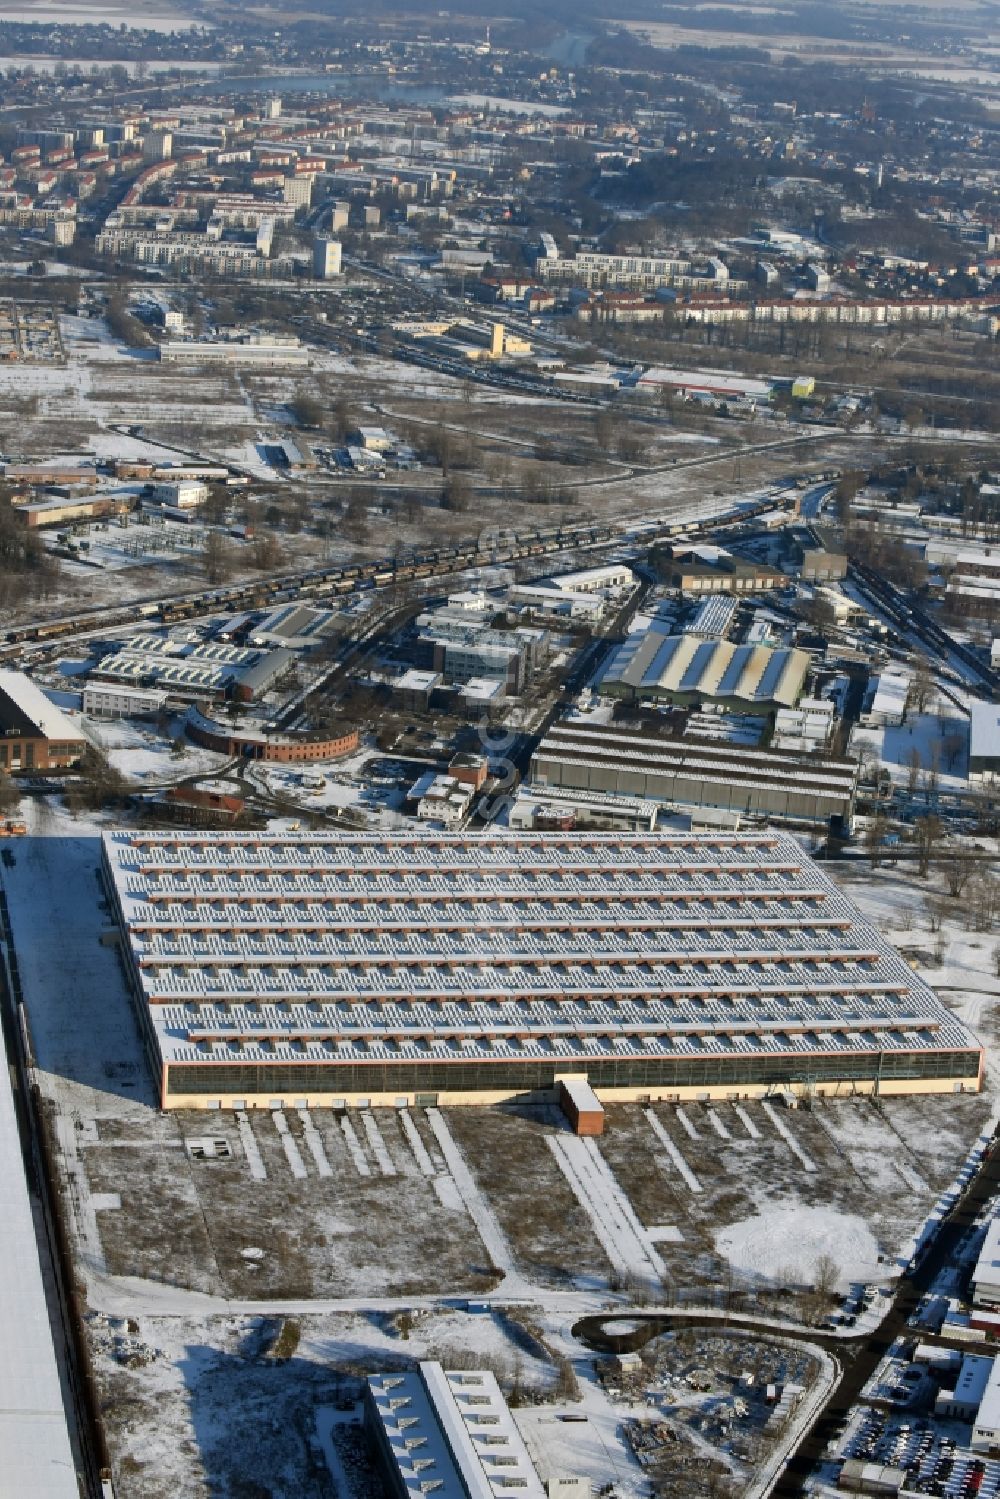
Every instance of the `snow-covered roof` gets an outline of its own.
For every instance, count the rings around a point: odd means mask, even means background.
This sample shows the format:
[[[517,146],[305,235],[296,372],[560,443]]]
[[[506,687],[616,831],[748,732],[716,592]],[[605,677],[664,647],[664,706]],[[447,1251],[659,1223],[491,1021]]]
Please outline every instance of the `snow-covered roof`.
[[[0,1352],[0,1488],[6,1493],[40,1499],[80,1499],[46,1302],[8,1069],[4,1066],[0,1080],[0,1286],[0,1324],[3,1328]]]
[[[539,743],[532,760],[533,776],[552,779],[551,768],[558,764],[590,767],[598,774],[621,768],[645,777],[647,797],[656,794],[655,778],[662,778],[664,797],[673,778],[708,780],[786,791],[808,790],[813,797],[830,799],[832,805],[851,802],[858,770],[854,762],[829,758],[802,757],[774,750],[748,750],[729,741],[705,743],[700,738],[673,740],[638,734],[612,726],[594,726],[563,721],[554,725]]]
[[[0,700],[5,697],[11,706],[34,726],[42,737],[52,741],[81,741],[84,737],[78,727],[57,707],[46,696],[29,677],[22,673],[3,668],[0,672]],[[0,713],[4,710],[0,701]]]
[[[486,1499],[505,1499],[515,1489],[520,1499],[544,1499],[545,1491],[493,1374],[485,1370],[445,1371],[438,1362],[421,1362],[418,1371],[374,1375],[368,1379],[368,1405],[382,1431],[380,1449],[395,1466],[398,1481],[393,1487],[414,1499]]]
[[[666,635],[655,627],[632,633],[614,652],[602,676],[601,686],[604,691],[626,689],[635,694],[692,696],[751,703],[793,705],[802,690],[811,657],[802,650],[754,645],[735,645],[725,640],[701,639],[695,635]]]
[[[547,834],[239,835],[114,832],[104,836],[105,869],[127,940],[133,976],[165,1062],[279,1059],[325,1061],[631,1058],[695,1056],[900,1052],[979,1047],[927,986],[786,834]]]
[[[971,759],[990,758],[1000,757],[1000,708],[996,704],[975,700],[970,703],[970,744],[969,753]]]

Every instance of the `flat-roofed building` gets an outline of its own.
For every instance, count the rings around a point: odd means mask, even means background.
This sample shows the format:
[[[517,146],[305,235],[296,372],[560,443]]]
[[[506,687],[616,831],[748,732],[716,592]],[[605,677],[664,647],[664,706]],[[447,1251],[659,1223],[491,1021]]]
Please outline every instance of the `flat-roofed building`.
[[[934,1413],[937,1418],[957,1420],[970,1424],[974,1421],[987,1388],[994,1365],[993,1357],[968,1353],[963,1357],[954,1389],[940,1388],[935,1400]]]
[[[531,761],[531,789],[557,798],[565,790],[643,799],[683,810],[707,807],[816,826],[828,825],[834,818],[848,828],[852,819],[858,772],[857,762],[771,749],[764,751],[738,743],[690,738],[666,740],[617,725],[589,725],[566,720],[553,726],[537,746]]]
[[[18,1113],[10,1070],[5,1065],[0,1083],[0,1257],[5,1270],[0,1278],[0,1315],[4,1332],[0,1361],[0,1487],[5,1495],[37,1499],[79,1499],[83,1477],[77,1473],[75,1444],[71,1441],[70,1424],[64,1404],[63,1350],[56,1351],[53,1335],[55,1308],[50,1303],[51,1273],[43,1268],[39,1255],[37,1205],[28,1189]]]
[[[313,276],[319,279],[329,279],[341,274],[342,258],[342,246],[341,241],[323,236],[317,236],[313,242]]]
[[[508,824],[511,828],[562,831],[593,828],[625,831],[652,832],[656,825],[657,805],[649,800],[561,788],[556,794],[541,787],[521,785],[508,812]]]
[[[907,1472],[901,1468],[854,1458],[850,1458],[842,1463],[838,1479],[838,1487],[855,1494],[894,1496],[899,1494],[907,1480]]]
[[[207,500],[209,492],[208,485],[197,479],[179,479],[172,481],[155,482],[151,489],[151,498],[160,503],[180,509],[196,508]]]
[[[615,650],[601,678],[600,693],[633,701],[649,700],[693,707],[710,702],[737,707],[751,706],[767,712],[795,705],[802,693],[811,661],[807,652],[798,649],[774,648],[762,644],[736,645],[722,639],[701,639],[694,634],[672,635],[654,627],[634,632]]]
[[[106,720],[111,720],[129,717],[155,717],[165,711],[168,695],[164,692],[131,688],[105,683],[94,683],[85,685],[82,695],[82,711],[89,716]]]
[[[972,701],[970,708],[969,774],[978,778],[994,777],[1000,774],[1000,707],[993,703]]]
[[[861,725],[868,727],[900,726],[905,718],[906,706],[912,679],[908,671],[886,670],[874,677],[869,683],[860,717]]]
[[[970,1445],[973,1451],[995,1454],[1000,1450],[1000,1359],[990,1359],[990,1367],[974,1419]]]
[[[514,586],[507,594],[508,612],[514,616],[521,614],[535,615],[545,619],[561,618],[579,620],[594,623],[599,622],[605,611],[605,602],[599,594],[588,592],[572,592],[552,586],[526,585]]]
[[[989,1223],[985,1240],[971,1278],[974,1305],[978,1307],[1000,1307],[1000,1218],[994,1218]]]
[[[88,742],[80,730],[24,673],[3,669],[0,673],[0,772],[15,772],[61,770],[77,765],[82,758]]]
[[[520,1499],[545,1499],[545,1491],[493,1373],[483,1370],[445,1371],[439,1363],[423,1361],[416,1370],[372,1375],[366,1383],[364,1406],[366,1427],[390,1496],[399,1499],[507,1499],[515,1489]]]
[[[102,870],[160,1099],[166,1108],[484,1104],[526,1095],[552,1099],[559,1076],[584,1075],[602,1100],[760,1097],[776,1091],[897,1094],[980,1089],[983,1052],[968,1031],[787,834],[482,834],[232,835],[118,831],[103,837]]]

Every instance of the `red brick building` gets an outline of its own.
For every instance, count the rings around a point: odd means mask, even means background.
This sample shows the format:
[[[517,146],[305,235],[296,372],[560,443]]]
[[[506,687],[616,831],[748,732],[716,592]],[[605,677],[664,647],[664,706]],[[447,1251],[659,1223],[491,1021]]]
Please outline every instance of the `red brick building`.
[[[79,764],[87,744],[85,737],[66,715],[52,703],[25,674],[10,670],[0,670],[0,772],[13,773],[68,769]]]
[[[186,722],[186,733],[194,743],[230,756],[280,763],[308,763],[337,759],[356,751],[360,742],[358,729],[345,726],[332,733],[270,733],[248,727],[230,726],[210,718],[198,709],[191,709]]]

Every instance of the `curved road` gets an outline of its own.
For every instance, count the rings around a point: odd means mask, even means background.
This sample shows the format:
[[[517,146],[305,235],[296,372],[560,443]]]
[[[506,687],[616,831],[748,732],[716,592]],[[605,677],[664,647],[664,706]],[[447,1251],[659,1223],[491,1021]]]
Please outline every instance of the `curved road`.
[[[837,1358],[843,1370],[840,1380],[787,1459],[782,1472],[771,1491],[777,1499],[798,1499],[805,1491],[804,1483],[859,1400],[862,1390],[897,1337],[915,1337],[908,1320],[942,1268],[955,1261],[960,1241],[968,1234],[983,1206],[1000,1192],[1000,1153],[995,1136],[976,1174],[943,1220],[934,1238],[915,1264],[900,1279],[886,1316],[874,1331],[858,1335],[825,1333],[816,1329],[743,1314],[665,1309],[653,1312],[629,1309],[586,1316],[574,1325],[572,1333],[597,1351],[624,1351],[640,1347],[659,1333],[678,1326],[703,1327],[726,1326],[780,1336],[815,1345]],[[969,1352],[969,1344],[920,1330],[921,1341]],[[618,1319],[630,1325],[630,1330],[617,1338],[607,1330]]]

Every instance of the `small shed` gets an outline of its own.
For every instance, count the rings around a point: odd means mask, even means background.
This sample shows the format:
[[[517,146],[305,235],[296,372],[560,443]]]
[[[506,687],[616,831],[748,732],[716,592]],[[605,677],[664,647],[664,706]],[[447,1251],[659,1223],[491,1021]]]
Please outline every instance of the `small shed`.
[[[603,1133],[606,1113],[584,1074],[575,1074],[556,1078],[560,1108],[569,1121],[574,1133],[580,1136],[599,1136]]]

